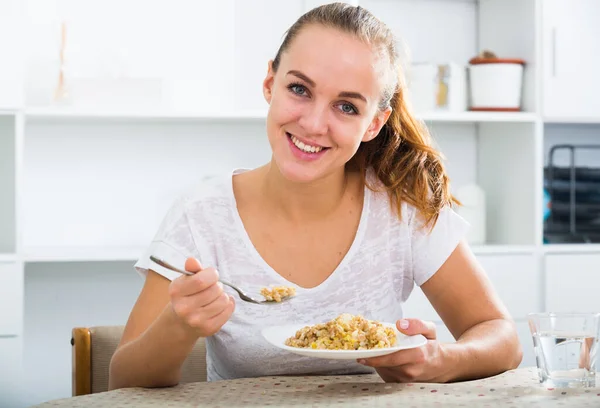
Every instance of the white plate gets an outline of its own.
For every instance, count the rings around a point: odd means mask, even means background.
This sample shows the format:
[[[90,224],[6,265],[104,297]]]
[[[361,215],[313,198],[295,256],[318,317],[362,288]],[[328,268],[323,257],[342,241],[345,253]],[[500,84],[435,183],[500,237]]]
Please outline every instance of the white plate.
[[[374,357],[389,354],[400,350],[414,348],[422,346],[426,344],[427,340],[424,336],[420,335],[407,336],[399,332],[394,324],[388,323],[381,323],[387,326],[395,329],[397,336],[397,341],[394,346],[387,348],[380,348],[365,350],[337,350],[315,349],[292,347],[285,345],[285,340],[290,337],[294,336],[297,330],[309,325],[310,324],[301,324],[269,327],[262,330],[261,333],[266,340],[271,344],[281,349],[300,355],[312,357],[330,359],[349,360]]]

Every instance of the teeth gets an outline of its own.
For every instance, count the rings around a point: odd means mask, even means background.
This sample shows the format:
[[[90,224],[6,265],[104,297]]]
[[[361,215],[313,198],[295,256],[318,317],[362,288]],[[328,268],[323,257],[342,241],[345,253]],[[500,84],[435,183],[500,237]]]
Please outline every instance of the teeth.
[[[295,146],[299,148],[301,150],[308,153],[315,153],[319,152],[324,149],[321,147],[307,145],[302,142],[295,137],[295,136],[291,135],[291,139]]]

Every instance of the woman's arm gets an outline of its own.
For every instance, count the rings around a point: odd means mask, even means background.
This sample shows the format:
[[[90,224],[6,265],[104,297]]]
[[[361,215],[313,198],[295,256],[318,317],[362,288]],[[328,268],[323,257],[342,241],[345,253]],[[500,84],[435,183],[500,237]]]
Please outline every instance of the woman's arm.
[[[193,348],[198,338],[194,331],[186,328],[175,314],[170,302],[169,289],[170,281],[162,276],[150,270],[147,275],[145,283],[128,319],[121,341],[110,362],[109,389],[138,386],[145,387],[158,387],[175,385],[179,382],[181,366]]]
[[[442,344],[441,346],[447,357],[450,369],[443,380],[450,381],[471,379],[494,375],[507,370],[515,368],[521,363],[522,352],[514,323],[504,305],[495,292],[485,273],[466,243],[461,242],[442,266],[421,288],[445,324],[457,341],[453,344]]]
[[[109,389],[138,386],[145,387],[173,386],[179,382],[182,365],[199,338],[213,335],[227,322],[235,308],[234,298],[225,293],[222,286],[218,281],[218,272],[212,266],[204,270],[196,258],[187,258],[185,265],[186,271],[195,272],[192,276],[183,275],[171,281],[149,270],[146,282],[129,318],[120,344],[112,358],[110,366]]]
[[[387,382],[406,382],[410,381],[447,382],[480,378],[497,374],[518,367],[522,358],[522,352],[514,323],[467,244],[461,242],[437,272],[420,287],[457,341],[449,344],[437,342],[435,324],[415,319],[403,319],[397,323],[398,329],[408,335],[423,334],[428,340],[427,344],[419,348],[403,350],[384,356],[367,359],[359,362],[376,368],[381,377]]]

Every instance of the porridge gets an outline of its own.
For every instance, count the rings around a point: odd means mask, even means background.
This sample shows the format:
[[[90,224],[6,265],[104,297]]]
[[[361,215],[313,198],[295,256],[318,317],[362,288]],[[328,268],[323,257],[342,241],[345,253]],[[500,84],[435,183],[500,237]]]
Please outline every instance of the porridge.
[[[322,323],[312,326],[307,326],[297,331],[295,336],[288,338],[285,343],[288,346],[302,348],[337,350],[359,350],[390,347],[396,344],[396,331],[392,328],[384,325],[380,322],[366,319],[361,316],[349,314],[345,313],[326,323]]]

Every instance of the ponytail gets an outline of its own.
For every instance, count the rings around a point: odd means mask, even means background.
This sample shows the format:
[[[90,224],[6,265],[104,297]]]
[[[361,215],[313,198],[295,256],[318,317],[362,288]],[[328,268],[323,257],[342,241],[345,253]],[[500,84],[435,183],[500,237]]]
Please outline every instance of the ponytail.
[[[442,162],[442,156],[432,145],[432,139],[426,127],[412,115],[405,100],[402,81],[398,82],[397,88],[390,101],[392,111],[386,123],[375,138],[361,145],[354,158],[356,164],[360,168],[365,182],[370,189],[376,190],[375,186],[368,184],[366,177],[366,169],[372,169],[388,194],[392,205],[400,218],[402,201],[414,206],[425,221],[425,225],[434,225],[442,208],[459,202],[450,194],[449,180]]]

